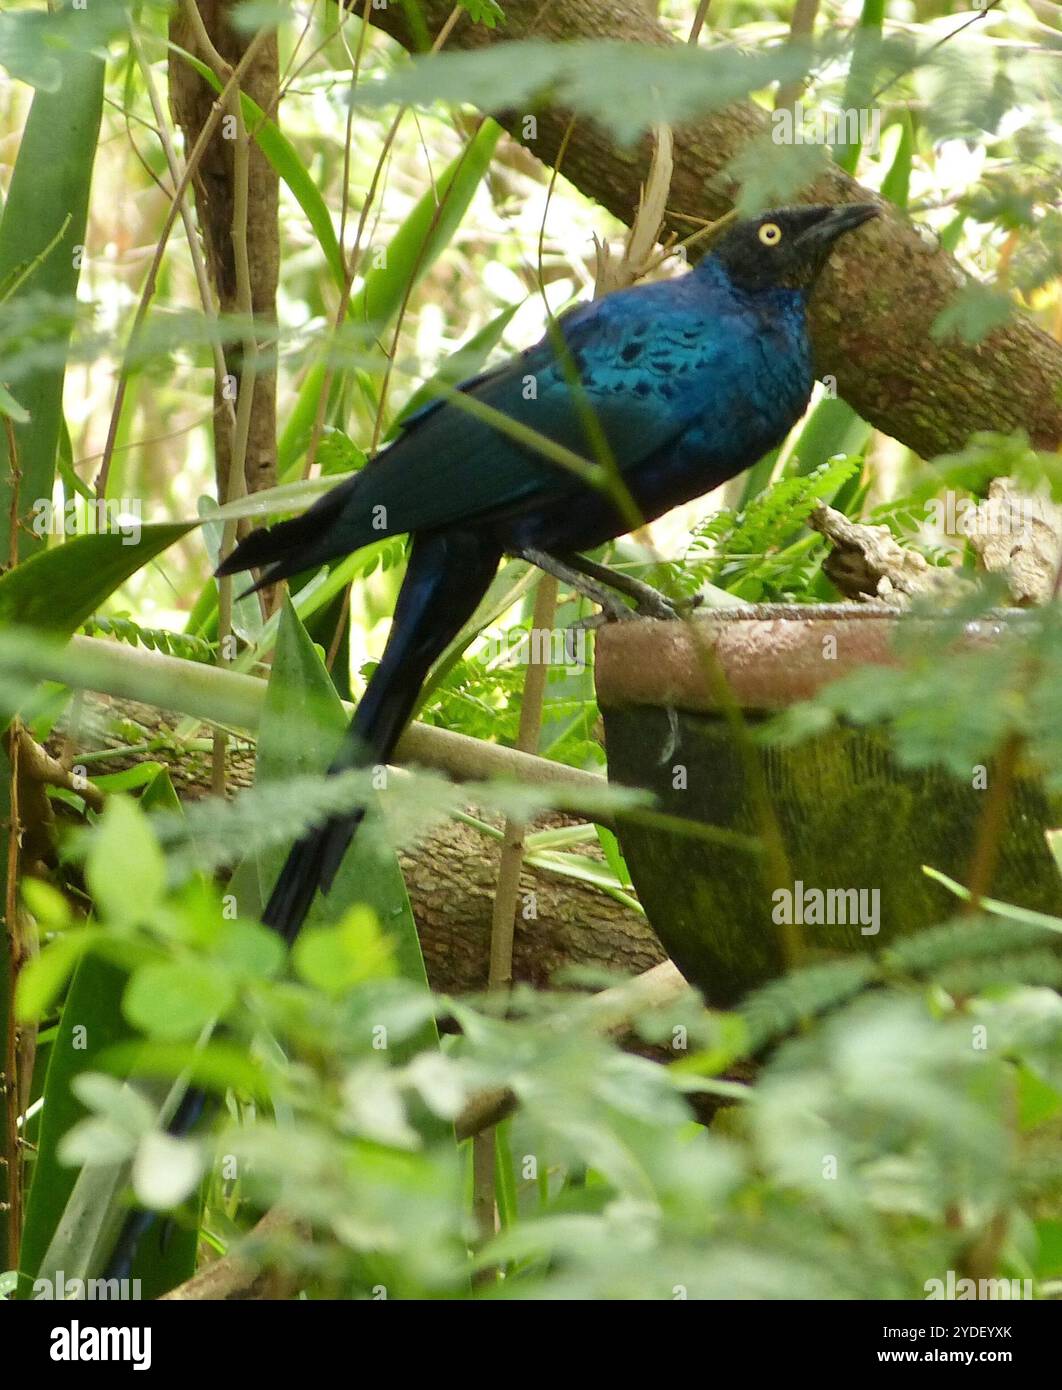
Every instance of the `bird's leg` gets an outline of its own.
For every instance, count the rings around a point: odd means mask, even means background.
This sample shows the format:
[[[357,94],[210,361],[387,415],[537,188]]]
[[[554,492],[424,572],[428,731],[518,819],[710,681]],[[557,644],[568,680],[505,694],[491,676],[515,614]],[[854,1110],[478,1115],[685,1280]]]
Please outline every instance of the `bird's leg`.
[[[516,552],[519,557],[557,579],[601,607],[605,615],[613,621],[635,618],[634,612],[625,604],[604,584],[582,572],[569,562],[569,557],[560,558],[550,553],[529,547]]]
[[[697,606],[699,599],[674,603],[653,587],[635,578],[593,561],[577,553],[563,556],[563,563],[600,584],[605,585],[632,598],[639,613],[663,620],[673,620],[682,616],[686,609]]]
[[[652,586],[574,553],[559,556],[535,549],[526,549],[520,552],[521,557],[559,578],[575,590],[599,604],[611,619],[631,618],[631,610],[616,600],[614,593],[622,593],[633,599],[638,614],[665,621],[681,618],[686,607],[693,607],[697,603],[675,605]]]

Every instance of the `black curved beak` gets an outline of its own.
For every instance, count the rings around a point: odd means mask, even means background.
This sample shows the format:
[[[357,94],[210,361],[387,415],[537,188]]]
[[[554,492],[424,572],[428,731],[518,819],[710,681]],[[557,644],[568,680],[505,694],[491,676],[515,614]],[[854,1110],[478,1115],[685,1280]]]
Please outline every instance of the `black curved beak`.
[[[827,249],[841,236],[857,228],[880,214],[880,209],[877,205],[856,203],[829,208],[820,219],[804,233],[802,239]]]
[[[839,238],[879,215],[881,209],[871,204],[848,204],[835,207],[822,207],[809,210],[814,218],[800,234],[797,240],[797,246],[809,273],[807,283],[813,285],[824,268]]]

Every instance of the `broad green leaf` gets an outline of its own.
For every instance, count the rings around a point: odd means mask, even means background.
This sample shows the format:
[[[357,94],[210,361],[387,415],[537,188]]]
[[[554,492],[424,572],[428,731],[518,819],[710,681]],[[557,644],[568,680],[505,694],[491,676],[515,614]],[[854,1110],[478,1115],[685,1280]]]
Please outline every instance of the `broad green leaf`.
[[[257,922],[242,918],[221,923],[213,949],[216,957],[235,972],[254,978],[268,978],[278,974],[284,964],[285,954],[283,944],[274,933]]]
[[[434,186],[423,195],[387,246],[383,264],[368,269],[360,289],[352,295],[347,320],[379,334],[396,315],[404,300],[450,243],[490,163],[502,129],[492,121],[485,121],[466,149],[442,173]],[[327,374],[325,363],[317,362],[309,369],[278,443],[278,470],[283,476],[307,447]]]
[[[67,60],[71,54],[81,53],[104,44],[126,25],[126,6],[122,0],[92,0],[91,7],[86,3],[50,7],[44,10],[10,9],[0,15],[0,68],[5,68],[11,77],[20,80],[49,95],[61,96],[68,73]]]
[[[197,1036],[202,1029],[231,1008],[236,992],[231,976],[202,961],[189,959],[153,963],[143,966],[133,974],[123,996],[122,1007],[127,1021],[150,1037],[170,1041],[188,1040]]]
[[[78,1100],[89,1109],[110,1120],[120,1128],[135,1137],[148,1132],[154,1123],[154,1112],[149,1102],[134,1089],[110,1076],[97,1072],[88,1072],[73,1079],[72,1088]]]
[[[120,1042],[107,1049],[97,1058],[97,1067],[124,1076],[153,1077],[167,1079],[186,1074],[190,1083],[204,1089],[210,1089],[223,1096],[229,1089],[236,1088],[258,1098],[267,1099],[269,1092],[262,1066],[238,1044],[217,1039],[199,1047],[191,1043],[138,1039],[134,1041]]]
[[[346,715],[322,662],[289,602],[285,602],[257,745],[256,781],[272,782],[309,770],[324,772],[347,725]],[[364,837],[357,837],[344,858],[332,888],[326,896],[318,895],[310,914],[308,925],[334,925],[344,919],[351,906],[363,905],[372,908],[393,946],[400,975],[428,988],[416,929],[400,868],[393,851],[383,855],[370,848]],[[265,853],[259,861],[260,891],[264,902],[286,855],[283,850]],[[316,731],[307,730],[307,710],[317,712]],[[298,741],[293,744],[291,728],[299,729]]]
[[[30,418],[29,413],[0,382],[0,415],[6,415],[19,424],[26,424]]]
[[[309,221],[316,235],[323,254],[338,288],[342,291],[345,284],[345,271],[341,249],[335,234],[330,212],[319,190],[295,149],[272,119],[267,118],[259,105],[245,93],[240,93],[245,126],[278,176],[285,182]],[[179,50],[184,58],[216,92],[222,91],[221,83],[211,69],[192,54]]]
[[[330,994],[340,994],[367,980],[393,974],[394,940],[381,933],[375,914],[368,908],[356,906],[350,909],[339,923],[332,926],[307,927],[300,935],[293,948],[293,963],[300,976],[308,983]]]
[[[873,92],[881,54],[881,38],[885,15],[885,0],[863,0],[862,8],[842,104],[844,111],[866,110],[873,103]],[[857,140],[839,146],[833,153],[838,164],[849,173],[854,173],[861,153],[861,142]]]
[[[903,210],[907,206],[914,151],[914,130],[910,112],[904,109],[900,117],[900,138],[893,161],[881,185],[881,195]]]
[[[20,1267],[25,1279],[62,1269],[72,1278],[99,1272],[91,1265],[100,1236],[113,1225],[126,1175],[121,1165],[114,1171],[91,1169],[80,1175],[59,1161],[59,1148],[64,1135],[89,1113],[72,1088],[79,1072],[100,1070],[103,1057],[114,1044],[131,1038],[119,1005],[127,976],[91,953],[81,960],[68,991],[45,1077],[38,1144],[22,1236]],[[133,1272],[144,1279],[143,1296],[152,1298],[189,1275],[194,1265],[196,1232],[178,1231],[164,1252],[151,1252],[151,1266],[141,1263]],[[50,1270],[43,1268],[50,1250],[53,1260]],[[20,1297],[28,1294],[26,1283],[20,1287]]]
[[[62,934],[45,945],[38,954],[31,958],[19,972],[16,999],[16,1014],[23,1022],[35,1022],[42,1018],[58,997],[86,952],[102,935],[97,929],[80,928]]]
[[[227,520],[249,518],[260,518],[303,510],[336,486],[336,479],[331,477],[304,480],[280,485],[252,494],[211,510],[204,519],[217,520]]]
[[[144,526],[136,544],[117,533],[81,536],[35,554],[0,577],[0,625],[17,625],[67,634],[82,624],[123,582],[192,528],[190,523]]]
[[[1014,313],[1014,305],[1008,294],[978,281],[970,281],[957,292],[938,315],[931,327],[931,335],[937,342],[954,337],[967,344],[979,343],[990,332],[1006,323]]]
[[[23,26],[32,19],[51,33],[64,26],[71,39],[76,28],[80,37],[68,45],[41,46],[36,75],[48,89],[37,88],[24,130],[0,228],[0,284],[18,267],[34,262],[66,223],[66,232],[15,294],[44,292],[71,304],[76,297],[86,230],[89,191],[102,110],[105,63],[93,46],[104,37],[98,27],[123,18],[118,7],[105,0],[89,10],[65,8],[54,14],[0,16],[10,37],[13,22]],[[19,468],[18,515],[23,520],[35,499],[51,497],[61,428],[67,330],[58,359],[41,366],[20,381],[17,399],[30,418],[14,426]],[[7,558],[11,551],[12,494],[6,434],[0,430],[0,554]],[[19,553],[42,546],[19,529]]]
[[[142,921],[150,915],[161,899],[166,884],[166,867],[164,855],[143,812],[126,796],[116,795],[107,800],[97,832],[92,838],[85,873],[94,900],[105,917],[116,922]]]

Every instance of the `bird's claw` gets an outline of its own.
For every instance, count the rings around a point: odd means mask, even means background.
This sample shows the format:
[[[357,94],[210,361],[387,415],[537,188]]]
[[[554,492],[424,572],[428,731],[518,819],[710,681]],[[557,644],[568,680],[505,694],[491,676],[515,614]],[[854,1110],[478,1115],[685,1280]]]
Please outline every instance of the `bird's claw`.
[[[606,603],[602,603],[598,612],[589,616],[577,620],[568,626],[570,631],[588,631],[595,630],[613,623],[638,620],[640,614],[620,601],[616,600]]]
[[[688,599],[673,601],[647,586],[646,591],[635,600],[635,607],[630,607],[617,598],[606,602],[600,601],[600,612],[571,624],[572,631],[595,630],[614,622],[634,621],[646,618],[657,621],[682,621],[703,603],[700,594]]]
[[[661,621],[680,621],[689,617],[702,603],[702,595],[696,594],[686,599],[670,599],[646,585],[644,590],[635,600],[635,610],[637,615]]]
[[[651,590],[635,600],[635,613],[639,616],[661,621],[677,621],[683,615],[679,606],[657,592]]]

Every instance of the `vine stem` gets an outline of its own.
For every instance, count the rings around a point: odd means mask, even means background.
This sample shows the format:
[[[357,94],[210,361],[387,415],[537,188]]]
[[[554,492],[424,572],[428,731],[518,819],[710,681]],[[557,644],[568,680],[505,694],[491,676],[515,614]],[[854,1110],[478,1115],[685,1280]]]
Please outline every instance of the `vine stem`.
[[[520,876],[524,862],[526,823],[508,817],[505,822],[492,913],[488,989],[492,992],[507,992],[512,982],[513,949]],[[485,1241],[494,1235],[496,1226],[495,1169],[496,1137],[493,1124],[478,1132],[473,1141],[473,1210],[478,1232]],[[548,659],[535,660],[536,644],[533,639],[528,646],[529,662],[524,685],[516,747],[518,751],[531,755],[538,752],[549,667]],[[532,633],[550,629],[555,621],[558,587],[556,579],[544,574],[537,587],[532,620]],[[496,1270],[482,1270],[476,1282],[489,1282],[496,1278]],[[539,650],[548,654],[549,644],[544,642]]]

